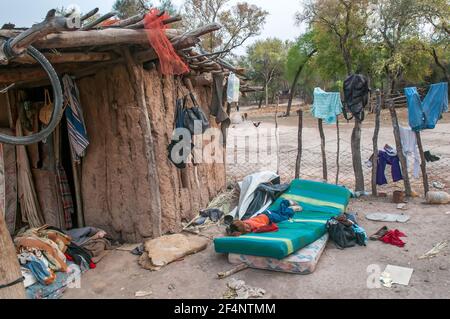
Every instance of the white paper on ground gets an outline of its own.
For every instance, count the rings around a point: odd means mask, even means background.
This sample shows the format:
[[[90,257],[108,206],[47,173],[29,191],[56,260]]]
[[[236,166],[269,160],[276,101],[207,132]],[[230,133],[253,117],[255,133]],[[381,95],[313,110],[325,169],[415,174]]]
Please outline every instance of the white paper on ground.
[[[407,286],[409,283],[411,277],[414,270],[410,268],[400,267],[399,266],[387,265],[385,270],[384,271],[384,272],[389,273],[392,280],[392,283],[397,284],[403,285]]]

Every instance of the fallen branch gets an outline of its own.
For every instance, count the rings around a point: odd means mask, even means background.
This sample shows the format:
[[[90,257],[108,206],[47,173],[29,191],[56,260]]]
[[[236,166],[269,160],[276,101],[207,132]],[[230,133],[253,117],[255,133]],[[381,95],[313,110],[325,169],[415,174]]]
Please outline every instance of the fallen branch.
[[[225,272],[220,272],[217,274],[219,279],[223,279],[228,277],[239,272],[248,268],[250,267],[246,264],[243,263],[238,265],[232,269]]]

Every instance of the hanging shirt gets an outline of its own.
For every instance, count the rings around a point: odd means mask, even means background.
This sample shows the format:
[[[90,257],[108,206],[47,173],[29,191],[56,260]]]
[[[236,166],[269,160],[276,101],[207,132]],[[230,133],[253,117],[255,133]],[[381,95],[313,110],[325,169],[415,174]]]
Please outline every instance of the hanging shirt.
[[[408,156],[412,156],[414,159],[414,163],[413,174],[414,178],[420,178],[420,163],[421,163],[419,150],[418,148],[416,136],[414,131],[410,128],[399,127],[400,135],[404,156],[408,159]]]
[[[422,102],[416,87],[405,88],[405,93],[407,100],[409,119],[409,123],[413,131],[420,131],[426,129],[434,129],[438,121],[442,116],[443,113],[448,111],[448,83],[445,82],[431,85],[430,90]]]
[[[228,78],[227,93],[227,102],[230,103],[235,103],[239,102],[240,86],[240,81],[238,77],[233,73],[231,73]]]
[[[315,118],[322,119],[328,124],[332,124],[336,123],[337,116],[342,113],[343,106],[341,100],[339,92],[326,92],[319,88],[314,88],[314,101],[312,109],[312,114]]]

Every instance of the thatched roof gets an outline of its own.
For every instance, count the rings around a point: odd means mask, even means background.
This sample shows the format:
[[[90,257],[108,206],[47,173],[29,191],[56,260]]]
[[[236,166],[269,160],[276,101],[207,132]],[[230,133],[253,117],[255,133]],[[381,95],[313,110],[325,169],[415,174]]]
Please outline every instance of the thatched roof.
[[[27,46],[32,45],[43,53],[53,65],[58,73],[70,73],[77,77],[82,77],[93,73],[100,68],[113,64],[125,62],[120,49],[128,46],[136,62],[141,63],[157,62],[158,56],[149,43],[147,33],[152,31],[144,29],[143,15],[139,15],[107,25],[101,25],[105,20],[110,18],[115,14],[108,14],[90,23],[86,23],[87,19],[99,10],[95,9],[81,18],[82,26],[77,29],[69,28],[67,18],[55,15],[55,10],[51,10],[44,21],[33,26],[29,29],[18,29],[11,25],[5,25],[0,31],[0,49],[7,38],[12,39],[11,46],[13,53],[18,56],[12,59],[7,58],[3,49],[0,50],[0,85],[15,83],[17,87],[37,85],[46,80],[47,76],[42,68],[30,57],[25,53]],[[236,68],[219,58],[220,54],[205,52],[200,46],[200,37],[218,30],[222,27],[216,23],[212,23],[195,30],[185,32],[175,29],[166,28],[165,33],[179,55],[190,67],[192,75],[215,72],[232,72],[243,75],[243,70]],[[164,21],[165,25],[170,25],[181,20],[181,17],[174,17]]]

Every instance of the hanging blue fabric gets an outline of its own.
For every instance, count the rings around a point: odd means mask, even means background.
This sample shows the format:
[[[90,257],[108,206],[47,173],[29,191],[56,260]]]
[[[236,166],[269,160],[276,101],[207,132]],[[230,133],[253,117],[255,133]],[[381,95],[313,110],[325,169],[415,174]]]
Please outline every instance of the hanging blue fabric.
[[[314,93],[314,101],[313,106],[311,111],[313,116],[316,118],[322,119],[328,124],[332,124],[336,123],[337,116],[342,113],[343,106],[341,100],[339,92],[326,92],[319,88],[315,88]]]
[[[442,117],[442,113],[448,112],[448,83],[445,82],[431,85],[430,90],[422,102],[416,87],[405,88],[405,94],[407,99],[409,123],[413,131],[420,131],[426,129],[434,129],[438,121]]]

